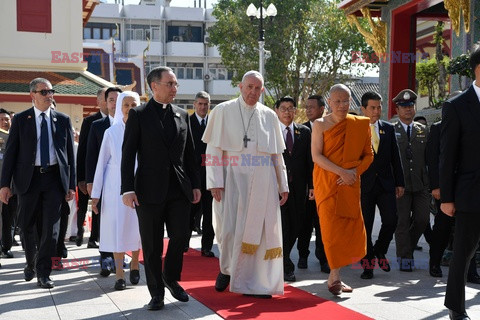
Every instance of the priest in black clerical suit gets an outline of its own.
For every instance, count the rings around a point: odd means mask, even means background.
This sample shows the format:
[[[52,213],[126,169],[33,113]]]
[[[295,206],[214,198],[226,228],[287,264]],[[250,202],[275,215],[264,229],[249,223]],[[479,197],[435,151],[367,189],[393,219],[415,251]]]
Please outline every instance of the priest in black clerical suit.
[[[137,209],[148,289],[152,298],[147,308],[151,310],[161,309],[164,305],[164,285],[168,288],[176,299],[185,302],[190,299],[178,282],[182,276],[183,252],[188,240],[190,204],[200,202],[200,188],[199,167],[196,161],[188,112],[170,103],[175,97],[178,85],[176,77],[169,67],[159,67],[152,70],[146,78],[154,96],[148,103],[130,110],[126,126],[122,151],[121,176],[121,189],[124,204]],[[163,266],[162,262],[164,226],[166,224],[169,240],[168,248]],[[135,172],[135,161],[138,160],[138,167]]]

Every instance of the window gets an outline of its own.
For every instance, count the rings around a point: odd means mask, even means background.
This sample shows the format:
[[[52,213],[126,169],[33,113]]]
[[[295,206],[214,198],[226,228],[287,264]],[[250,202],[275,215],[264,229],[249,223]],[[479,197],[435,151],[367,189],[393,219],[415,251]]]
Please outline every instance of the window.
[[[203,78],[203,64],[201,63],[167,63],[168,67],[172,68],[172,69],[176,75],[177,79],[189,79],[202,80]]]
[[[234,73],[233,71],[229,71],[221,64],[209,64],[209,74],[212,80],[232,80]]]
[[[116,40],[120,40],[120,33],[117,34],[117,28],[115,24],[99,23],[87,23],[83,30],[83,38],[86,39],[98,39],[98,40],[102,39],[104,40],[111,39],[111,37],[116,34],[115,37]]]
[[[202,27],[198,27],[189,25],[185,26],[168,26],[167,37],[168,42],[172,41],[189,42],[203,42],[203,31]]]
[[[152,31],[152,36],[151,40],[154,41],[160,41],[160,28],[153,28],[151,29]]]
[[[17,31],[34,32],[47,33],[51,33],[52,18],[51,7],[51,0],[38,0],[34,1],[28,0],[17,0],[17,4],[16,8],[17,12]]]

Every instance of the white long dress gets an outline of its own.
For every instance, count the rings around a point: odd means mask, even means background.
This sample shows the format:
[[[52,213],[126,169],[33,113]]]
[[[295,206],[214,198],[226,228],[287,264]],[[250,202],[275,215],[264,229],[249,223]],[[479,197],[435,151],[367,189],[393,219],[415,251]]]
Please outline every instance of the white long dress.
[[[265,259],[265,254],[268,250],[266,233],[275,238],[277,244],[282,242],[281,217],[279,205],[279,192],[288,191],[288,187],[285,168],[282,155],[283,140],[277,118],[270,124],[264,116],[258,116],[262,106],[257,105],[257,112],[253,114],[251,124],[246,132],[249,140],[246,148],[242,145],[238,151],[227,151],[211,144],[207,144],[206,154],[214,159],[226,158],[232,160],[221,166],[207,165],[207,188],[224,187],[221,203],[213,200],[213,222],[220,253],[220,269],[222,273],[230,275],[230,291],[245,294],[283,294],[283,260],[280,256],[273,259]],[[256,215],[261,211],[270,211],[274,219],[274,223],[270,225],[270,230],[265,230],[265,221],[259,221],[260,240],[255,254],[247,254],[242,251],[242,243],[245,239],[247,221],[252,215]],[[223,134],[228,130],[232,130],[233,123],[217,112],[227,112],[239,118],[238,102],[225,102],[210,118],[209,125],[213,125],[213,121],[221,121],[214,126],[220,126]],[[258,137],[266,130],[281,140],[278,154],[262,152],[258,150],[262,142]],[[245,107],[245,102],[240,98],[242,116],[246,126],[252,112]],[[219,133],[216,128],[211,128],[212,134],[204,135],[204,140],[211,141]],[[264,159],[272,158],[278,162],[277,167]],[[244,133],[239,130],[235,132],[242,137]],[[254,158],[259,159],[260,162],[253,162]],[[270,141],[274,141],[274,137],[270,136]]]
[[[122,152],[122,145],[125,129],[125,124],[121,121],[108,128],[105,132],[100,151],[95,173],[91,198],[101,198],[100,241],[100,251],[109,252],[116,252],[135,251],[141,248],[141,244],[137,214],[135,210],[124,205],[122,201],[121,190],[121,173],[120,169]]]

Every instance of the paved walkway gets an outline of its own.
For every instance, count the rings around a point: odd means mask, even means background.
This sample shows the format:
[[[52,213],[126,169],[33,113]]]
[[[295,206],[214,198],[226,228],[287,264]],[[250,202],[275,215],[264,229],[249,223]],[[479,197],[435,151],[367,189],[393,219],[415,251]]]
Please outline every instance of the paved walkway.
[[[141,282],[136,286],[129,285],[127,272],[127,289],[123,291],[115,291],[113,287],[115,279],[113,275],[106,278],[99,276],[98,257],[98,249],[86,249],[86,243],[77,248],[74,243],[67,243],[71,265],[71,269],[53,272],[51,277],[55,282],[55,288],[49,290],[36,287],[36,278],[30,282],[23,281],[24,254],[20,247],[13,247],[14,259],[1,259],[0,278],[0,320],[81,319],[162,319],[166,320],[201,319],[222,319],[212,311],[191,297],[188,303],[177,302],[166,289],[165,308],[160,311],[147,311],[143,306],[150,301],[143,268],[141,268]],[[428,245],[420,241],[424,251],[415,252],[416,265],[422,268],[411,273],[399,272],[397,264],[392,263],[392,271],[388,273],[375,269],[375,277],[371,280],[360,279],[361,270],[349,267],[341,271],[343,280],[354,288],[354,292],[335,299],[326,289],[327,275],[320,272],[320,266],[312,254],[309,258],[309,269],[296,271],[297,282],[291,284],[321,297],[333,300],[343,306],[377,319],[387,320],[448,319],[447,312],[443,305],[448,268],[443,267],[444,277],[439,279],[430,277],[428,273]],[[472,319],[480,319],[480,285],[468,284],[466,289],[467,311]],[[193,235],[190,247],[200,249],[200,236]],[[392,259],[395,252],[393,242],[387,257]],[[297,253],[294,249],[293,261],[297,262]],[[378,223],[375,223],[374,234],[378,233]],[[73,263],[86,263],[81,268]],[[315,243],[312,238],[311,252]],[[212,290],[212,295],[218,294]],[[323,319],[319,313],[318,319]],[[214,251],[219,254],[215,246]]]

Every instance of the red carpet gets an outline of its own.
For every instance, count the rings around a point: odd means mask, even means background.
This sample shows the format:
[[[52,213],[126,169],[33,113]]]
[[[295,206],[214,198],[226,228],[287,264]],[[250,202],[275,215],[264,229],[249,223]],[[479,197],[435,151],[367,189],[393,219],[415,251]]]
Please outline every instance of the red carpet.
[[[219,293],[215,291],[214,286],[219,270],[218,259],[201,257],[200,251],[190,249],[185,253],[181,285],[190,295],[225,319],[231,319],[292,320],[314,319],[345,320],[361,320],[370,318],[332,302],[286,284],[284,296],[275,296],[271,299],[260,299],[247,297],[227,291]],[[168,242],[165,238],[165,247]],[[143,263],[142,254],[140,258]]]

